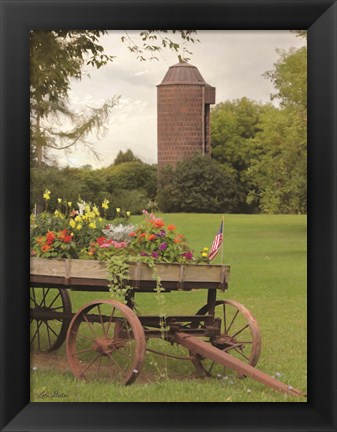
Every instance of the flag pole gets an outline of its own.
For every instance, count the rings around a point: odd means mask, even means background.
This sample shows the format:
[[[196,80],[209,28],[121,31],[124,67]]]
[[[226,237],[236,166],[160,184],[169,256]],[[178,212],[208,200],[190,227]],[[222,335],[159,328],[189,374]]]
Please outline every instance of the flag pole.
[[[221,265],[223,265],[224,251],[224,216],[223,214],[222,223],[222,236],[221,253]]]

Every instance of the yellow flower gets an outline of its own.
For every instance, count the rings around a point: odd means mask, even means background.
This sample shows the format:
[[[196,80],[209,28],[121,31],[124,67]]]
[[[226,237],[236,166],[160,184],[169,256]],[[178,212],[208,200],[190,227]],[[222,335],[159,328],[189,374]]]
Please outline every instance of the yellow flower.
[[[63,201],[61,200],[63,199],[59,198],[57,199],[58,203],[61,203]]]
[[[82,221],[82,217],[78,215],[78,216],[75,217],[75,221],[78,222]]]
[[[68,201],[70,202],[67,203],[70,208],[72,206],[72,202]]]
[[[209,255],[205,252],[204,251],[201,255],[204,257],[207,257]]]
[[[103,219],[101,217],[98,218],[98,219],[100,223]]]
[[[129,211],[127,211],[126,214],[129,218],[131,214],[131,212]]]
[[[96,216],[100,216],[98,215],[100,214],[98,209],[95,205],[93,208],[93,212],[94,212]]]
[[[81,230],[82,228],[82,224],[78,224],[76,228],[77,230]]]
[[[203,249],[206,253],[209,249],[208,247],[204,247]]]
[[[73,229],[76,225],[76,224],[74,220],[72,218],[69,223],[69,224]]]
[[[50,200],[50,196],[51,192],[47,189],[46,189],[43,195],[43,197],[46,201],[49,200]]]
[[[90,224],[89,222],[89,227],[93,229],[96,229],[96,223],[95,222],[91,222]]]
[[[109,205],[109,200],[105,199],[104,200],[102,204],[102,208],[107,209],[109,208],[108,203]]]
[[[55,216],[56,217],[62,219],[64,218],[64,216],[59,210],[55,210],[54,214]]]
[[[120,213],[121,209],[120,208],[116,208],[116,212],[119,213]]]

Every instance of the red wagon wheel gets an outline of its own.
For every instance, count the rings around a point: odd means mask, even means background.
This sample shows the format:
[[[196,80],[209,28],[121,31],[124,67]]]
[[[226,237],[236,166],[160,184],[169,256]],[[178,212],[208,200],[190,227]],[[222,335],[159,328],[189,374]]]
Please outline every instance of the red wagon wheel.
[[[127,385],[135,381],[139,374],[144,360],[146,345],[144,331],[139,319],[129,307],[115,300],[95,300],[82,307],[74,316],[68,328],[66,343],[66,349],[69,364],[74,375],[78,378],[89,380],[95,379],[116,381]]]
[[[68,326],[71,319],[71,302],[68,293],[65,289],[51,288],[40,288],[30,287],[30,332],[31,340],[30,345],[32,351],[37,350],[41,352],[49,352],[58,349],[63,343],[65,339]],[[61,316],[57,317],[57,313],[66,313],[68,317]]]
[[[216,301],[215,314],[215,319],[220,318],[218,322],[220,325],[220,335],[208,338],[208,341],[214,346],[227,353],[252,366],[256,365],[259,359],[261,350],[261,338],[259,328],[256,320],[248,309],[239,302],[231,300]],[[197,355],[193,361],[197,370],[208,376],[216,376],[220,378],[225,374],[224,367],[216,364],[212,361]],[[197,315],[205,315],[209,312],[206,305],[197,312]]]

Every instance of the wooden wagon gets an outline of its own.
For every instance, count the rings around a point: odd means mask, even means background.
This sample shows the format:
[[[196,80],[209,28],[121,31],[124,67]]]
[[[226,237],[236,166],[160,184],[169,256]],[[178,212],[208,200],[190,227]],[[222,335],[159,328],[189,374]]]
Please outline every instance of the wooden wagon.
[[[67,358],[71,369],[76,377],[84,379],[110,379],[130,384],[136,380],[142,368],[146,351],[156,351],[147,347],[147,339],[152,338],[162,338],[172,344],[176,343],[185,347],[189,354],[185,357],[156,352],[171,357],[190,360],[200,375],[211,375],[216,369],[213,365],[219,365],[233,369],[242,377],[248,376],[274,389],[293,395],[302,395],[301,392],[263,373],[255,368],[261,352],[261,339],[258,325],[254,317],[244,305],[232,300],[217,300],[217,291],[225,291],[228,287],[230,267],[226,265],[190,264],[156,264],[156,272],[160,278],[163,292],[186,291],[205,289],[207,294],[205,303],[195,315],[177,315],[161,316],[137,314],[134,307],[137,293],[157,292],[157,282],[153,279],[153,270],[143,263],[129,263],[129,283],[131,287],[124,302],[107,298],[94,300],[81,307],[75,314],[72,309],[69,291],[83,291],[108,292],[108,273],[105,264],[99,261],[64,259],[51,259],[31,258],[30,282],[31,322],[31,348],[49,352],[57,349],[66,341]]]

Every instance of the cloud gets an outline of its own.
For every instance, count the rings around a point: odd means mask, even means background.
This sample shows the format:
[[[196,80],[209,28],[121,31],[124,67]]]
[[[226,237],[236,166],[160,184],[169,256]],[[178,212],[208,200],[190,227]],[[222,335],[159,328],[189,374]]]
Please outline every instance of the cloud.
[[[149,71],[147,70],[143,70],[145,71],[139,71],[134,73],[134,76],[142,76],[149,73]]]

